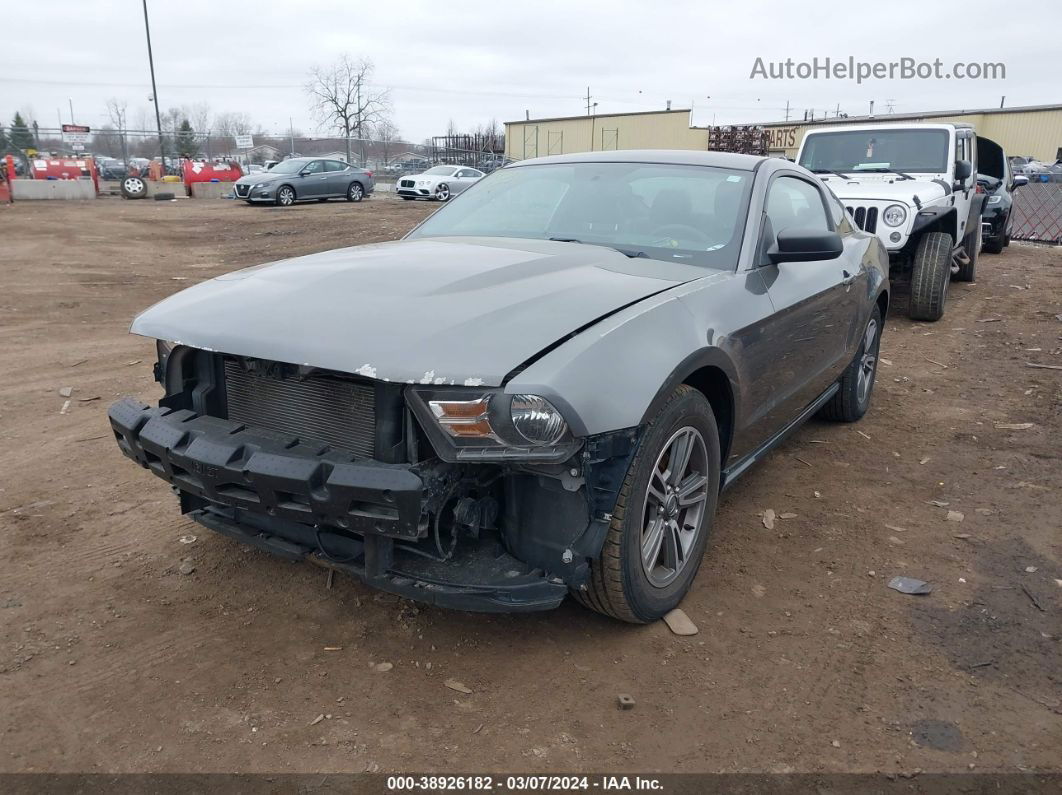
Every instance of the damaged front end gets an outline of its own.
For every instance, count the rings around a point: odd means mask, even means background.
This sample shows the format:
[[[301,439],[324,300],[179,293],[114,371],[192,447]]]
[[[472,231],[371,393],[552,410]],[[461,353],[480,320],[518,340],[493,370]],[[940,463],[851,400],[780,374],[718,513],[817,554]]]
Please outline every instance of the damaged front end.
[[[638,441],[637,428],[576,439],[553,407],[535,395],[509,395],[499,388],[399,384],[302,366],[233,356],[160,343],[156,376],[167,393],[156,408],[127,398],[110,406],[110,421],[122,452],[171,484],[180,497],[181,511],[207,527],[289,559],[303,559],[350,574],[372,586],[413,599],[458,609],[499,612],[549,609],[561,603],[569,588],[582,588],[601,547],[621,483]]]

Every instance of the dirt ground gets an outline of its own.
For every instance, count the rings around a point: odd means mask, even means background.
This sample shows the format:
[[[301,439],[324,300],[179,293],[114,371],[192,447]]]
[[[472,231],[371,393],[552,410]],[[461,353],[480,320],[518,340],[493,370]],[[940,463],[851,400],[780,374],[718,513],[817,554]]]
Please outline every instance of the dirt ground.
[[[1062,367],[1062,249],[1013,244],[1002,256],[982,255],[977,284],[953,284],[945,318],[937,324],[911,323],[898,296],[884,336],[877,392],[869,415],[857,426],[810,423],[724,496],[705,563],[684,608],[701,630],[691,638],[673,636],[664,625],[624,626],[567,603],[555,612],[526,616],[476,616],[413,605],[339,577],[329,591],[324,570],[273,559],[182,519],[167,486],[120,455],[107,426],[106,406],[122,394],[156,400],[152,342],[126,334],[134,313],[193,282],[262,261],[398,236],[433,208],[380,197],[364,202],[263,209],[223,201],[32,203],[0,208],[0,341],[0,767],[0,772],[238,771],[242,772],[413,771],[949,771],[1058,770],[1062,743],[1062,370],[1029,368],[1026,362]],[[932,581],[931,596],[906,596],[885,587],[895,574]],[[633,711],[616,709],[620,692],[635,696]],[[769,531],[760,517],[768,507],[781,516]],[[449,678],[467,685],[467,696],[443,685]]]

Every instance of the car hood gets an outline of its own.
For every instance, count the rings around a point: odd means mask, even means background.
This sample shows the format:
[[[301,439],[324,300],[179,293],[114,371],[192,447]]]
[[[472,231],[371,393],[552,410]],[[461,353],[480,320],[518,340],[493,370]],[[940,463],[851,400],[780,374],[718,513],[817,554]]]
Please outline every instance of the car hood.
[[[420,383],[499,386],[507,373],[561,339],[626,306],[678,284],[706,275],[705,269],[639,258],[634,260],[605,247],[545,241],[492,238],[425,238],[335,250],[242,270],[198,284],[156,304],[135,319],[130,330],[137,334],[208,350],[336,370],[384,380]]]
[[[942,174],[934,182],[934,175],[908,180],[897,179],[894,175],[873,174],[875,175],[862,175],[845,181],[837,177],[829,177],[823,180],[840,200],[855,199],[870,201],[891,201],[902,202],[909,206],[914,206],[913,197],[917,196],[920,203],[925,204],[944,198],[951,192]]]
[[[254,184],[274,181],[286,176],[289,177],[296,176],[290,174],[286,175],[274,173],[269,171],[262,171],[260,172],[245,174],[235,181],[238,183],[247,183]]]

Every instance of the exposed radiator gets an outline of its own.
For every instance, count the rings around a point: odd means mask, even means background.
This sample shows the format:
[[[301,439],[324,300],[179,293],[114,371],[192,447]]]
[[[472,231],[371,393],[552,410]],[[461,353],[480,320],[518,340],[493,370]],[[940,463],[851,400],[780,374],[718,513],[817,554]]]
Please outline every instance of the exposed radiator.
[[[317,376],[300,380],[293,377],[281,378],[247,372],[237,361],[225,360],[225,371],[228,411],[228,418],[251,426],[292,434],[304,439],[323,441],[337,448],[370,458],[374,455],[375,429],[375,394],[372,386],[324,376]]]

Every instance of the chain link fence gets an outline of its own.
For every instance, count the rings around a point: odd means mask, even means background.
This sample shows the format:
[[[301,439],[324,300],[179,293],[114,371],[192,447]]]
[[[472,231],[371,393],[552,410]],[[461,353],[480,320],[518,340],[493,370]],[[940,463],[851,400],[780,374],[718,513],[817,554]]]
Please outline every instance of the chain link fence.
[[[1049,182],[1031,182],[1013,192],[1013,204],[1011,214],[1011,239],[1051,243],[1058,244],[1062,243],[1062,182],[1051,181]]]

